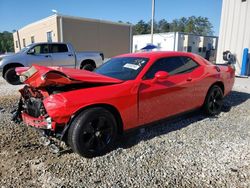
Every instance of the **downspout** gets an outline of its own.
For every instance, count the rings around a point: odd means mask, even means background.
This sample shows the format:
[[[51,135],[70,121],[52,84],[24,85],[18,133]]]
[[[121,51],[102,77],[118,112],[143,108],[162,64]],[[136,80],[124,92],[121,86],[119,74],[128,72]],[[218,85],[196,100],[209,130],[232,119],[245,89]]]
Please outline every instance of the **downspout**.
[[[19,52],[21,49],[21,44],[19,35],[19,31],[17,29],[16,33],[17,31],[17,36],[19,47]]]
[[[63,25],[62,16],[59,16],[60,32],[60,42],[63,42]]]

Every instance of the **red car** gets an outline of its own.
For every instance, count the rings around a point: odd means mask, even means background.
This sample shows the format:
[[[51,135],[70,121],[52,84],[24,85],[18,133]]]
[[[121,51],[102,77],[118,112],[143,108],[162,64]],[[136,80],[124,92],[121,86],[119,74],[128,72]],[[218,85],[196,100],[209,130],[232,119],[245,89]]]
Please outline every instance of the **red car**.
[[[20,76],[21,80],[26,84],[20,91],[22,96],[17,110],[13,119],[23,121],[29,125],[43,130],[47,135],[52,136],[58,135],[63,140],[76,152],[82,156],[91,157],[103,154],[108,150],[118,135],[124,131],[134,128],[194,109],[203,107],[204,111],[209,115],[216,115],[220,113],[223,102],[223,97],[229,93],[233,87],[235,72],[233,68],[229,65],[215,65],[211,63],[199,56],[191,53],[177,52],[145,52],[141,53],[127,54],[118,56],[111,59],[93,72],[72,69],[68,68],[50,67],[46,67],[35,65],[30,68],[17,68],[17,72]]]

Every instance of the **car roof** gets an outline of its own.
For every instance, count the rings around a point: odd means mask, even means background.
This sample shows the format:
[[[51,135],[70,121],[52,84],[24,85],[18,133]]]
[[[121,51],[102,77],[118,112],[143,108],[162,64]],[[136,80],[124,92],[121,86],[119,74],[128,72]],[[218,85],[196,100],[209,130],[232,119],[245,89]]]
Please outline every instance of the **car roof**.
[[[150,58],[166,56],[185,56],[192,57],[196,55],[191,53],[185,52],[168,51],[151,51],[149,52],[142,52],[130,53],[117,56],[115,57],[139,57]]]
[[[38,43],[33,43],[29,45],[33,45],[46,44],[66,44],[68,43],[58,42],[36,42]]]

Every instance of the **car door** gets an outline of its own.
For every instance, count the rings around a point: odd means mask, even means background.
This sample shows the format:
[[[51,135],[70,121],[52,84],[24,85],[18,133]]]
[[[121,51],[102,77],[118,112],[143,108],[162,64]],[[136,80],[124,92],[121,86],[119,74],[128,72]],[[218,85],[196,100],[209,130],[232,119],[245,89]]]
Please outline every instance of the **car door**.
[[[73,53],[69,50],[67,45],[65,44],[51,44],[51,53],[54,65],[54,66],[71,67],[75,67],[75,58]]]
[[[192,108],[192,100],[194,99],[193,95],[192,80],[190,77],[190,70],[194,69],[198,64],[186,65],[182,58],[183,57],[168,57],[157,60],[149,69],[145,75],[139,88],[139,124],[144,124],[152,122],[170,116],[186,111]],[[169,73],[169,75],[167,78],[160,80],[155,80],[154,75],[159,71],[165,71]]]
[[[53,66],[53,62],[52,57],[50,53],[49,45],[47,44],[40,44],[36,45],[27,52],[27,61],[29,65],[36,64],[42,65],[45,66]]]

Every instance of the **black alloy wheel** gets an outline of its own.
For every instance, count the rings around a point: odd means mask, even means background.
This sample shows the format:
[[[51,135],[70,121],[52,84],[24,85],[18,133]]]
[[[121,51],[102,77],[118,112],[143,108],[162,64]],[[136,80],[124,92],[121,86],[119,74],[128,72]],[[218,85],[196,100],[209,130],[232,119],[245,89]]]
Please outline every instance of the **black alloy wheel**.
[[[88,157],[93,157],[98,156],[104,154],[109,150],[113,143],[116,137],[117,133],[117,124],[115,119],[112,113],[105,109],[100,107],[89,109],[84,111],[77,116],[70,126],[68,138],[69,145],[71,146],[74,151],[83,156]]]
[[[209,115],[212,116],[218,115],[221,111],[221,109],[223,105],[223,93],[220,87],[216,85],[215,85],[211,87],[208,92],[204,105],[205,112]]]

